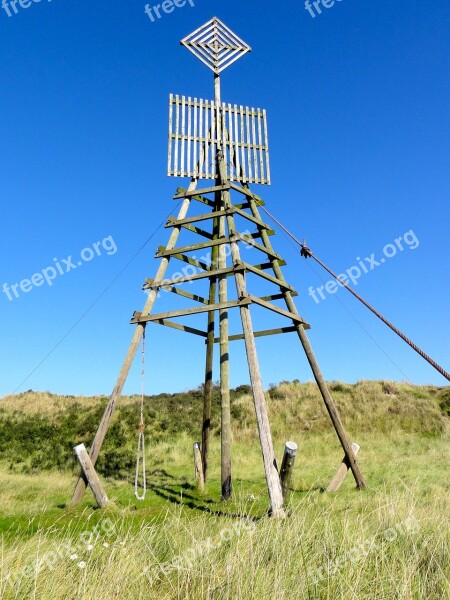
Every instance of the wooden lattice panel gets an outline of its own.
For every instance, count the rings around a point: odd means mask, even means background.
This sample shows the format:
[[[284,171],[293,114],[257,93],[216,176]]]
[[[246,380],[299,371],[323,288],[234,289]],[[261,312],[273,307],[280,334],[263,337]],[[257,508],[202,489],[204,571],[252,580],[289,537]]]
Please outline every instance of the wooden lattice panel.
[[[217,75],[252,49],[249,46],[216,17],[209,21],[181,41],[181,44],[191,51],[194,55]]]
[[[230,181],[240,181],[248,183],[270,184],[270,168],[266,111],[258,108],[251,108],[223,103],[218,107],[213,101],[187,97],[170,95],[169,104],[169,128],[168,175],[178,177],[195,177],[201,179],[216,179],[216,155],[218,146],[221,146],[227,168],[227,176]],[[217,130],[219,116],[222,127],[219,136]]]

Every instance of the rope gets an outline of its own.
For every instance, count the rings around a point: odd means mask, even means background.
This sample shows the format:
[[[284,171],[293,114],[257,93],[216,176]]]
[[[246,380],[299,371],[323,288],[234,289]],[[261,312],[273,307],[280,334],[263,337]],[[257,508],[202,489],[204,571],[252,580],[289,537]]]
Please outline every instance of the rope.
[[[137,500],[142,501],[146,498],[146,477],[145,454],[144,415],[144,398],[145,376],[145,326],[144,326],[142,339],[141,378],[141,394],[140,417],[140,422],[138,432],[138,439],[136,465],[134,491],[135,496]],[[142,472],[142,494],[139,493],[139,477],[140,469]]]
[[[313,253],[306,245],[305,241],[301,242],[268,211],[265,207],[261,207],[264,212],[291,238],[301,247],[301,255],[305,258],[312,258],[334,278],[340,285],[344,287],[365,306],[386,325],[404,341],[433,367],[444,377],[450,381],[450,374],[442,367],[437,363],[411,340],[357,293],[353,288],[343,281]]]

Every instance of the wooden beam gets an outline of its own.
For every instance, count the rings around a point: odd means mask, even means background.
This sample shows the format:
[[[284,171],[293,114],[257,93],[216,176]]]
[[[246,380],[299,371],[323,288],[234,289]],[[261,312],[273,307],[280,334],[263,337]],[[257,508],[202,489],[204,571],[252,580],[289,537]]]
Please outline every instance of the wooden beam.
[[[201,262],[194,258],[182,253],[172,254],[172,257],[185,263],[189,264],[205,271],[209,270],[209,265],[205,263]],[[158,246],[158,251],[164,251],[166,247],[162,246]]]
[[[181,226],[185,224],[189,224],[203,221],[216,218],[222,216],[224,213],[227,214],[234,212],[234,207],[226,210],[213,211],[209,213],[203,214],[180,220],[177,220],[173,217],[169,217],[169,218],[165,226],[167,228]]]
[[[270,231],[271,227],[260,219],[253,216],[247,213],[236,206],[234,206],[234,211],[242,217],[254,223],[260,227],[265,229]]]
[[[74,451],[85,475],[88,483],[100,508],[104,508],[108,504],[108,499],[96,472],[94,466],[83,443],[74,448]]]
[[[347,474],[350,469],[350,465],[347,456],[345,456],[342,461],[342,462],[333,478],[328,487],[326,491],[329,492],[334,492],[338,491],[342,484]],[[355,458],[358,453],[361,447],[356,443],[352,443],[351,445]]]
[[[155,257],[159,258],[171,256],[180,253],[190,252],[227,244],[231,242],[230,238],[225,237],[225,238],[218,239],[182,247],[170,249],[158,250],[158,251]]]
[[[250,245],[256,249],[267,254],[270,258],[277,260],[281,260],[281,256],[276,253],[272,250],[263,245],[256,243],[252,238],[236,232],[236,236],[244,243]]]
[[[203,304],[207,304],[209,303],[208,299],[207,299],[195,294],[193,294],[175,286],[170,286],[166,287],[165,285],[164,290],[183,297],[185,297],[192,300]]]
[[[288,327],[284,327],[275,329],[258,331],[254,332],[254,336],[255,338],[285,333],[296,332],[298,327],[294,326],[290,326]],[[237,334],[229,336],[228,340],[233,341],[244,340],[244,334]],[[218,338],[214,338],[214,342],[219,343],[221,338],[217,337]]]
[[[174,200],[182,198],[186,198],[190,197],[196,199],[195,196],[202,197],[201,194],[207,194],[214,193],[218,191],[229,190],[231,185],[228,183],[226,184],[193,190],[186,190],[183,188],[178,188],[177,193],[174,197]],[[214,206],[214,201],[204,198],[203,197],[202,201],[207,200],[207,204]]]
[[[255,296],[250,295],[252,302],[272,311],[277,313],[288,318],[297,323],[302,324],[305,329],[311,328],[304,320],[300,315],[287,311],[262,299]]]
[[[212,233],[190,224],[182,224],[181,227],[192,232],[197,235],[201,236],[212,241],[213,237]]]
[[[264,270],[274,269],[273,268],[273,262],[268,262],[264,263],[253,265],[253,269]],[[283,260],[279,260],[277,261],[279,265],[280,266],[285,266],[287,263]]]
[[[153,323],[158,324],[175,329],[185,332],[200,336],[206,339],[207,335],[207,332],[193,328],[189,326],[166,320],[167,319],[159,319],[154,321],[150,321]]]
[[[282,289],[287,290],[291,292],[295,292],[295,290],[284,281],[268,274],[261,270],[256,268],[249,264],[244,262],[243,264],[245,269],[246,270],[255,274],[277,285]]]
[[[237,307],[245,306],[251,303],[251,298],[242,298],[244,299],[198,307],[189,308],[152,315],[143,316],[139,313],[134,313],[131,323],[132,324],[144,323],[156,321],[164,319],[176,318],[182,316],[187,316],[195,314],[199,314],[207,312]]]
[[[166,280],[147,279],[142,289],[151,289],[156,290],[165,286],[175,285],[196,280],[214,277],[225,274],[233,275],[236,272],[245,270],[243,263],[235,266],[222,269],[218,269],[183,277]]]
[[[244,188],[237,184],[230,182],[229,184],[231,189],[232,189],[244,195],[248,198],[252,199],[256,202],[258,206],[264,206],[265,204],[262,198],[252,192],[251,192],[249,188]]]

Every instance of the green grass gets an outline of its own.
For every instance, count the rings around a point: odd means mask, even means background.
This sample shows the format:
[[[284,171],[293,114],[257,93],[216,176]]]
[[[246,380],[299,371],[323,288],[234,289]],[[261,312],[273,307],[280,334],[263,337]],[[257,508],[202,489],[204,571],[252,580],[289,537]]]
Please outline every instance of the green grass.
[[[183,395],[164,395],[148,401],[147,411],[154,410],[156,419],[147,421],[148,493],[145,502],[136,501],[133,494],[133,468],[118,460],[114,476],[102,477],[111,502],[106,510],[98,510],[89,491],[78,508],[67,507],[77,472],[56,456],[43,464],[36,458],[57,439],[59,453],[66,434],[74,444],[83,422],[88,429],[86,444],[97,423],[87,422],[100,411],[102,399],[76,399],[30,394],[19,412],[12,398],[3,403],[0,428],[13,421],[20,441],[16,447],[23,460],[16,466],[3,445],[0,456],[0,527],[1,537],[0,598],[79,599],[141,598],[174,599],[295,599],[299,598],[382,599],[450,599],[449,523],[450,503],[448,416],[446,412],[447,390],[379,382],[361,382],[355,386],[335,382],[330,385],[351,437],[361,445],[359,462],[370,487],[364,491],[357,491],[350,473],[338,494],[323,492],[343,456],[312,384],[281,384],[270,389],[268,400],[276,452],[280,459],[286,439],[297,441],[299,452],[288,501],[290,516],[283,521],[267,518],[268,499],[251,402],[246,388],[233,393],[233,500],[220,502],[220,437],[213,435],[210,479],[203,495],[193,486],[192,442],[199,437],[194,415],[201,414],[201,394],[199,390]],[[119,432],[125,443],[116,450],[132,454],[135,437],[136,398],[126,398],[116,417],[116,428],[129,409],[129,425]],[[82,416],[74,418],[70,406],[83,406]],[[171,431],[158,426],[171,418]]]

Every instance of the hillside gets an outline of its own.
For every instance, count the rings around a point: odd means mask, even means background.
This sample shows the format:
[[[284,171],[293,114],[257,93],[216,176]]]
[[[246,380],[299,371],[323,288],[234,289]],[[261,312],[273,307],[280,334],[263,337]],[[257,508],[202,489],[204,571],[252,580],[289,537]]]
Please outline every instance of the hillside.
[[[0,400],[0,460],[15,472],[36,473],[43,470],[76,468],[72,448],[80,442],[90,445],[107,401],[107,397],[86,397],[60,396],[45,392],[34,392],[30,391]],[[352,436],[373,432],[385,433],[397,432],[414,433],[425,436],[437,436],[449,430],[450,389],[380,381],[362,381],[355,384],[332,382],[330,388],[346,427]],[[274,438],[283,439],[305,437],[306,432],[315,433],[332,431],[332,427],[315,384],[295,382],[271,385],[266,395]],[[187,392],[149,396],[145,400],[145,415],[147,438],[154,443],[171,440],[182,434],[194,441],[200,437],[203,394],[200,387]],[[128,475],[134,466],[136,430],[138,423],[139,397],[127,396],[122,398],[113,419],[98,465],[99,472],[107,476],[121,477]],[[245,441],[256,437],[256,426],[250,388],[241,386],[231,392],[233,434],[236,441]],[[213,418],[213,433],[219,436],[219,391],[216,385],[214,389]]]

